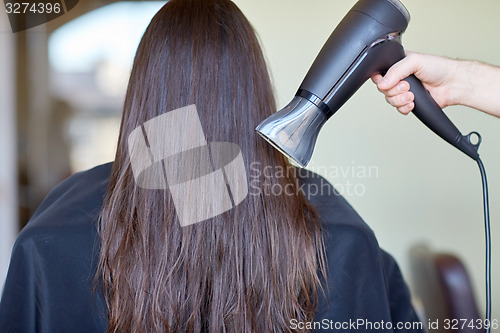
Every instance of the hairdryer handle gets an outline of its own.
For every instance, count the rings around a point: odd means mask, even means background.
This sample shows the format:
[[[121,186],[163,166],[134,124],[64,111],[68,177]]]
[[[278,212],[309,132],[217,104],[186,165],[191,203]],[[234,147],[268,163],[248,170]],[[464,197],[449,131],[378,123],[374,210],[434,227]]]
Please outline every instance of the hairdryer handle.
[[[412,75],[403,80],[406,81],[410,84],[410,90],[414,95],[414,107],[413,112],[417,118],[421,121],[430,129],[446,141],[475,160],[479,159],[478,149],[481,141],[481,138],[478,133],[473,132],[464,137],[461,133],[445,114],[426,89],[418,78]],[[476,134],[480,140],[474,145],[471,141],[471,135]]]

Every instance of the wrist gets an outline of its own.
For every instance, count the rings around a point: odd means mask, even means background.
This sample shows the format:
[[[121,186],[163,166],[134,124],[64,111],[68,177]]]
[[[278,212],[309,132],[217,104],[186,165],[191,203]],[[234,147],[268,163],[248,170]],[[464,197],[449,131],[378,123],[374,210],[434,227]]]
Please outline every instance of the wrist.
[[[452,60],[452,64],[450,69],[451,77],[450,83],[448,86],[448,98],[447,105],[470,105],[469,103],[470,97],[473,92],[475,87],[474,78],[473,74],[475,70],[474,67],[478,65],[474,61],[462,60]]]

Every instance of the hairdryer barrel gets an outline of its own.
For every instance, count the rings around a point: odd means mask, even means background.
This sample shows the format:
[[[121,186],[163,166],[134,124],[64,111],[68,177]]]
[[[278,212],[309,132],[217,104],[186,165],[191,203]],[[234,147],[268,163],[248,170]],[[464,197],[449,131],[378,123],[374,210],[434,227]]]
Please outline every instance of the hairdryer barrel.
[[[258,133],[279,150],[301,166],[306,166],[312,155],[317,136],[322,126],[364,83],[368,78],[377,73],[384,73],[395,63],[406,56],[401,41],[401,36],[407,27],[410,19],[408,11],[399,0],[359,0],[347,14],[332,33],[313,63],[292,101],[285,107],[260,123],[256,129]],[[415,94],[415,106],[413,113],[427,126],[442,138],[472,158],[479,159],[477,151],[480,141],[476,144],[471,143],[470,136],[463,136],[437,104],[416,77],[412,75],[405,79],[410,85],[410,90]]]

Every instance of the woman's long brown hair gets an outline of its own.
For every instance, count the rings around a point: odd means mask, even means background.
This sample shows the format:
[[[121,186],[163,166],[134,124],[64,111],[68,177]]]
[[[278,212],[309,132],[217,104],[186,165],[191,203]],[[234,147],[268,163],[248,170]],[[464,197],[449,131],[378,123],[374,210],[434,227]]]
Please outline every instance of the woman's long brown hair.
[[[228,0],[171,0],[157,13],[146,30],[137,50],[126,96],[117,152],[100,221],[99,232],[102,242],[97,278],[102,282],[108,308],[108,332],[292,332],[290,320],[311,321],[315,313],[324,259],[321,232],[317,217],[299,189],[294,173],[270,172],[270,170],[291,170],[288,161],[254,133],[258,123],[276,110],[271,84],[259,43],[250,24],[236,6]],[[145,122],[162,114],[192,104],[196,105],[207,141],[236,143],[241,149],[246,171],[254,177],[249,195],[236,207],[211,219],[184,227],[180,226],[169,190],[144,190],[135,184],[127,149],[127,138],[133,130]],[[289,190],[278,195],[264,191],[264,186]],[[165,140],[177,140],[164,132]]]

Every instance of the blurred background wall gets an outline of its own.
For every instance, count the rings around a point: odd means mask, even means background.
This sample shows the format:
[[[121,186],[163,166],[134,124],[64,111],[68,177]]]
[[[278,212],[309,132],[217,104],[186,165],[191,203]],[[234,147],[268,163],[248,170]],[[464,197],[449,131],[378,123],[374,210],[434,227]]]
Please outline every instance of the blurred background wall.
[[[4,279],[15,236],[50,189],[70,174],[113,159],[123,97],[132,58],[139,39],[149,20],[162,3],[154,2],[114,4],[84,0],[68,13],[46,24],[26,31],[13,34],[2,6],[0,13],[0,282]],[[375,232],[382,247],[396,257],[408,281],[412,284],[407,251],[414,245],[423,242],[435,249],[456,253],[465,263],[470,272],[480,307],[484,308],[484,239],[480,175],[474,162],[433,134],[413,116],[402,116],[389,106],[373,84],[369,81],[325,126],[319,138],[310,168],[328,178],[349,201]],[[355,1],[306,0],[234,0],[258,31],[269,64],[279,108],[288,103],[325,40]],[[500,2],[493,0],[404,0],[413,18],[403,40],[406,49],[465,59],[474,59],[500,65],[500,46],[498,42]],[[500,278],[500,266],[496,265],[500,251],[498,222],[500,218],[500,120],[467,108],[458,106],[447,108],[446,112],[464,134],[476,129],[484,137],[480,152],[489,176],[493,245],[493,318],[500,318],[500,286],[494,282]]]

